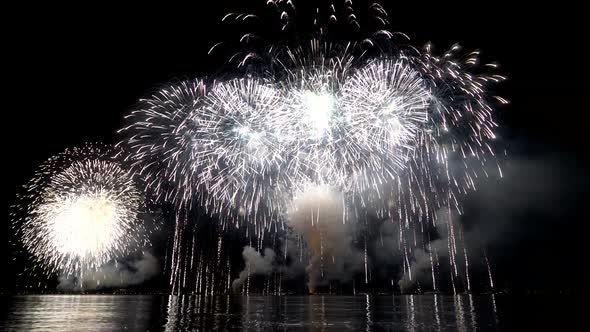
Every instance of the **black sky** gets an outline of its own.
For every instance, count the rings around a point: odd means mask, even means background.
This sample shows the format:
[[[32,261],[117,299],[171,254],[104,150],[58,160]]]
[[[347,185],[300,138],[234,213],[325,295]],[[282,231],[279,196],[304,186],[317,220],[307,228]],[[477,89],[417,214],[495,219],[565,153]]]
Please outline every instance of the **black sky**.
[[[496,245],[498,272],[505,281],[521,288],[577,288],[583,284],[586,252],[584,225],[588,222],[587,127],[587,36],[583,32],[586,18],[582,9],[562,2],[530,5],[511,3],[430,5],[422,2],[401,6],[387,2],[392,30],[406,32],[419,47],[430,40],[441,53],[457,41],[467,49],[480,49],[484,60],[498,62],[510,80],[498,87],[499,93],[512,103],[498,112],[502,128],[501,136],[514,163],[531,165],[509,184],[493,186],[488,195],[479,193],[491,204],[473,203],[469,211],[478,218],[509,219],[513,226]],[[1,231],[5,245],[10,237],[8,211],[19,186],[26,182],[40,162],[65,148],[89,141],[115,142],[114,132],[123,122],[122,118],[140,97],[162,84],[172,80],[214,74],[221,61],[206,55],[210,46],[225,39],[228,33],[220,22],[224,14],[237,8],[247,8],[243,1],[209,1],[206,5],[139,5],[135,7],[80,5],[31,5],[7,11],[9,26],[2,53],[6,70],[3,109],[5,196],[5,219]],[[515,212],[507,214],[496,212],[519,195],[529,196]],[[7,263],[12,259],[5,248],[0,258]],[[494,196],[497,191],[515,195],[501,198]]]

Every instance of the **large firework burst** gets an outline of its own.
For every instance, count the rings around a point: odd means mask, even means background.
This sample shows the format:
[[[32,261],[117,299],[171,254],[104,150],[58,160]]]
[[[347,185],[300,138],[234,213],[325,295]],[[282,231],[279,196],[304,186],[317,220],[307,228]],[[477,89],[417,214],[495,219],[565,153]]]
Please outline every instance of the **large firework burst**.
[[[427,229],[436,227],[437,210],[445,209],[461,212],[461,196],[475,188],[477,176],[488,176],[489,162],[496,167],[494,143],[495,135],[494,104],[506,100],[488,93],[489,85],[504,80],[503,76],[487,73],[496,65],[479,66],[478,52],[463,53],[457,44],[440,56],[433,53],[431,45],[418,49],[397,38],[406,37],[381,28],[355,41],[329,38],[328,27],[341,19],[332,3],[324,20],[319,15],[313,20],[317,33],[305,42],[272,41],[262,47],[252,46],[251,41],[263,39],[247,31],[240,38],[240,51],[230,56],[228,62],[237,64],[230,74],[208,79],[190,80],[167,86],[141,101],[129,117],[129,125],[120,130],[124,157],[147,191],[162,201],[170,201],[182,211],[199,206],[231,223],[243,221],[259,235],[270,229],[280,229],[295,196],[308,188],[327,186],[342,193],[346,215],[374,214],[400,222],[400,239],[406,237],[404,271],[410,271],[411,243],[426,248],[430,240]],[[282,31],[291,30],[295,10],[292,1],[267,1],[268,5],[277,10]],[[451,264],[457,277],[455,258],[458,253],[454,222],[446,220]],[[387,26],[387,15],[381,5],[372,3],[368,9],[378,23]],[[359,26],[350,1],[343,1],[344,21],[355,28]],[[245,22],[255,18],[250,14],[227,14],[223,20]],[[464,247],[465,265],[468,256]],[[219,43],[210,52],[221,47]]]
[[[76,275],[99,268],[103,264],[129,253],[147,241],[147,234],[139,217],[143,210],[143,196],[136,187],[129,173],[110,159],[108,149],[98,145],[87,145],[81,148],[69,149],[51,158],[41,165],[33,178],[25,187],[26,193],[21,197],[20,212],[16,214],[15,227],[24,246],[32,255],[35,261],[48,273],[59,272],[65,275]]]
[[[224,211],[232,217],[239,211],[252,218],[284,213],[294,191],[311,183],[330,185],[354,196],[392,197],[392,189],[403,182],[407,190],[419,186],[412,194],[420,196],[412,199],[424,202],[423,207],[445,205],[455,199],[454,195],[472,187],[478,169],[469,166],[471,158],[485,162],[485,156],[493,154],[494,123],[489,99],[484,89],[487,82],[500,80],[501,76],[473,75],[454,60],[436,58],[429,53],[399,52],[366,59],[353,59],[349,53],[327,53],[332,47],[314,39],[308,49],[300,48],[290,54],[304,54],[306,61],[296,57],[291,63],[281,62],[282,71],[248,72],[245,77],[211,82],[208,90],[204,81],[189,81],[163,89],[148,99],[142,100],[138,109],[131,114],[131,125],[121,130],[129,135],[123,146],[130,152],[127,157],[136,173],[144,176],[147,190],[184,208],[199,202],[216,213]],[[457,167],[450,169],[449,162],[460,160]],[[278,67],[276,58],[270,66]]]

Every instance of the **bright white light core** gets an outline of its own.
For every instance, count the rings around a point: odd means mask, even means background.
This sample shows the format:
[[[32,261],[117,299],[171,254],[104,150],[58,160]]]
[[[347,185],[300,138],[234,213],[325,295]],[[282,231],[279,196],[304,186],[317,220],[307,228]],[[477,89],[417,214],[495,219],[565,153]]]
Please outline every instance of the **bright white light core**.
[[[334,97],[327,93],[316,94],[316,93],[309,91],[305,91],[303,97],[305,114],[306,114],[311,125],[315,132],[315,136],[322,136],[327,132],[330,127],[330,123],[335,109],[334,101]]]
[[[52,221],[51,234],[57,244],[55,247],[63,253],[80,257],[100,255],[109,250],[119,231],[115,225],[117,222],[117,216],[116,207],[110,199],[104,195],[85,195],[83,196],[66,198],[64,202],[59,204],[60,208]]]

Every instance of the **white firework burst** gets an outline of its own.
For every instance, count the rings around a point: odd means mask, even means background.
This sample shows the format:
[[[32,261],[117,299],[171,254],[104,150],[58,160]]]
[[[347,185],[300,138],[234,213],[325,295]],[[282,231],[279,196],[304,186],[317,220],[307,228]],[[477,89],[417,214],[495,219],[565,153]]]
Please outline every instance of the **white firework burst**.
[[[65,275],[78,275],[86,271],[93,270],[114,259],[120,258],[147,243],[147,234],[139,217],[143,211],[143,196],[136,187],[129,173],[107,157],[106,149],[89,145],[82,148],[68,150],[51,158],[41,166],[35,176],[26,187],[27,192],[23,199],[24,216],[15,223],[23,245],[48,273],[59,272]]]
[[[134,172],[142,177],[148,191],[181,207],[204,206],[211,212],[231,219],[245,213],[252,220],[283,215],[294,192],[312,183],[329,185],[353,196],[374,196],[374,208],[382,208],[386,196],[388,200],[423,202],[418,210],[424,211],[456,201],[455,195],[471,187],[476,170],[466,166],[467,159],[485,160],[484,156],[492,152],[489,140],[494,139],[492,109],[482,86],[501,77],[472,75],[450,60],[441,60],[428,53],[402,52],[366,59],[355,59],[349,52],[315,40],[310,47],[284,52],[290,55],[274,69],[241,78],[211,82],[209,90],[203,81],[189,81],[162,89],[150,98],[143,100],[131,116],[132,123],[120,131],[129,136],[120,144],[126,150]],[[448,160],[460,152],[465,162],[456,170],[449,171]],[[405,190],[414,197],[396,197]]]
[[[191,135],[194,152],[190,163],[199,181],[199,187],[208,195],[207,199],[214,212],[223,214],[223,210],[236,211],[250,211],[254,214],[269,215],[274,208],[270,206],[280,206],[284,199],[280,195],[281,189],[286,187],[289,181],[281,171],[285,158],[278,140],[281,133],[277,131],[276,116],[283,106],[282,97],[279,91],[262,79],[247,77],[214,84],[202,107],[190,114],[182,129],[188,131],[192,127]],[[186,163],[180,159],[178,165]]]

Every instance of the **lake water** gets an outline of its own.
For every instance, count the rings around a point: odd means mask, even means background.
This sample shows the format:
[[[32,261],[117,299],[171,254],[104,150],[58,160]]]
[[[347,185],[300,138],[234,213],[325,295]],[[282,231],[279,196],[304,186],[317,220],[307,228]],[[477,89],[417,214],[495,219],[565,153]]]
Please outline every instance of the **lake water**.
[[[465,295],[453,296],[442,295],[352,296],[220,296],[216,297],[148,295],[24,295],[22,296],[1,296],[0,331],[13,331],[45,330],[50,331],[200,331],[223,330],[260,331],[513,331],[566,331],[585,330],[578,326],[575,300],[566,296],[552,296]]]

